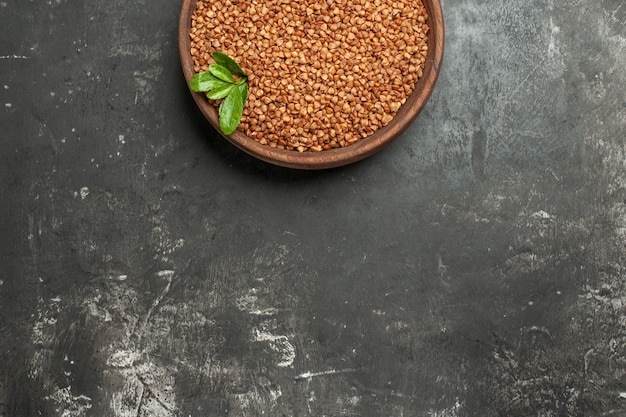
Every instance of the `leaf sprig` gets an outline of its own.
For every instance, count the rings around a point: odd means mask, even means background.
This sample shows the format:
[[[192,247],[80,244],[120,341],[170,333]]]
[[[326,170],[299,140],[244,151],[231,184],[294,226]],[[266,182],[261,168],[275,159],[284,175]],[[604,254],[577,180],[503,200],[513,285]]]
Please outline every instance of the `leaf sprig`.
[[[237,128],[240,122],[244,106],[248,93],[248,79],[247,75],[241,68],[236,61],[227,55],[220,52],[214,52],[212,55],[215,63],[209,65],[209,71],[197,73],[191,79],[189,85],[192,90],[198,92],[205,92],[207,97],[212,100],[223,99],[220,104],[218,112],[220,129],[224,134],[228,135],[234,132]]]

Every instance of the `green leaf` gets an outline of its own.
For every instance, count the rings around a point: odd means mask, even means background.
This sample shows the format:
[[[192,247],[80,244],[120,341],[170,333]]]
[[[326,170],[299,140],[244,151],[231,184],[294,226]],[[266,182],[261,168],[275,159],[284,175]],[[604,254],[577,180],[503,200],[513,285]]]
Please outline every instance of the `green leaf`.
[[[220,105],[219,110],[219,122],[221,130],[224,134],[228,135],[234,132],[239,124],[241,119],[244,104],[242,99],[241,90],[238,88],[234,88],[229,95],[227,95]]]
[[[201,72],[194,75],[190,81],[190,87],[193,91],[200,92],[204,92],[209,91],[228,84],[224,81],[220,80],[209,72]]]
[[[226,68],[233,74],[243,77],[247,77],[246,73],[243,71],[236,61],[227,55],[219,52],[214,52],[212,56],[216,63]]]
[[[238,87],[240,91],[242,99],[242,103],[245,105],[248,93],[248,83],[246,82],[244,82],[240,84],[239,83]]]
[[[232,83],[235,81],[230,71],[226,68],[218,64],[210,64],[209,67],[209,72],[217,78],[226,82]]]
[[[219,87],[207,92],[207,98],[212,99],[210,100],[215,100],[223,98],[227,96],[234,90],[238,90],[237,86],[233,84],[231,84],[225,83],[224,86]]]

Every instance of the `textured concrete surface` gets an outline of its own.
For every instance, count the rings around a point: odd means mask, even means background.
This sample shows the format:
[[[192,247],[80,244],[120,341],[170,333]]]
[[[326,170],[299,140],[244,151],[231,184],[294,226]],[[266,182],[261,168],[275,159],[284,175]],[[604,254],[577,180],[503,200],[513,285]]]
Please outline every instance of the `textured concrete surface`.
[[[180,1],[62,0],[0,1],[0,250],[0,416],[361,416],[365,417],[626,416],[626,7],[622,0],[503,1],[489,0],[445,0],[447,36],[444,66],[432,99],[408,131],[381,153],[350,167],[322,172],[299,172],[272,167],[242,154],[215,133],[194,106],[182,77],[175,42]]]

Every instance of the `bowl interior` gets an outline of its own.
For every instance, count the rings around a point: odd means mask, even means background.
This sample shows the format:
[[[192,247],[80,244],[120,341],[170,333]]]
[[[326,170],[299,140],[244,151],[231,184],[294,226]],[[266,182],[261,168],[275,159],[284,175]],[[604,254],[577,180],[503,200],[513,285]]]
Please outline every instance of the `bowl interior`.
[[[391,121],[371,135],[349,146],[316,152],[301,152],[274,148],[257,142],[238,130],[230,135],[221,135],[242,150],[264,161],[281,166],[299,169],[323,169],[341,166],[356,162],[377,152],[403,132],[424,107],[434,88],[443,56],[444,36],[444,25],[440,0],[422,0],[428,12],[429,29],[427,42],[428,51],[422,77],[418,80],[413,91]],[[180,60],[187,85],[194,74],[192,57],[190,51],[190,33],[192,16],[196,8],[197,0],[183,0],[180,16],[178,37]],[[217,110],[207,100],[204,94],[191,91],[193,98],[204,115],[220,134]]]

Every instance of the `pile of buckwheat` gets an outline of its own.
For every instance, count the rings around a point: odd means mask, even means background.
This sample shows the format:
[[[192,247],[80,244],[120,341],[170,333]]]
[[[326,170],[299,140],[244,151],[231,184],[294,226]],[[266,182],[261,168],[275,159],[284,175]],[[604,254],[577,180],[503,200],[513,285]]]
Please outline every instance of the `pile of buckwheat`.
[[[301,151],[318,151],[347,146],[370,135],[390,121],[411,93],[417,80],[421,77],[427,53],[427,12],[421,0],[199,0],[192,19],[191,38],[191,52],[196,72],[207,71],[213,51],[219,51],[234,58],[249,76],[249,94],[238,129],[262,144],[277,148]]]

